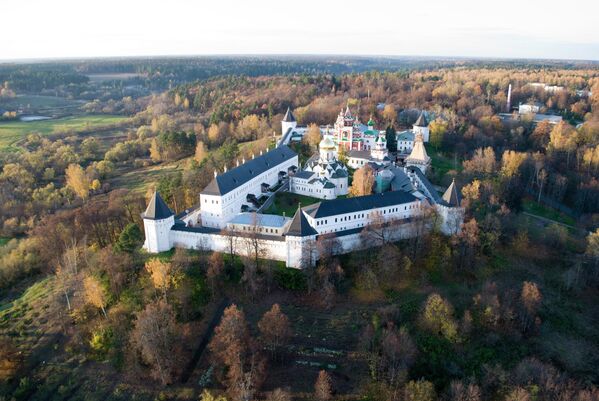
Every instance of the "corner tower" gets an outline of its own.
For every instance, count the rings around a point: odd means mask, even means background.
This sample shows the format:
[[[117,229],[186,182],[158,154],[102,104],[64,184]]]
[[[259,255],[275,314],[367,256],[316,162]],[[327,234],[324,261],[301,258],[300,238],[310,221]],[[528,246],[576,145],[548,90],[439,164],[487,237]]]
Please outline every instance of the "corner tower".
[[[297,126],[297,122],[290,108],[288,107],[287,111],[281,123],[282,127],[282,135],[284,136],[290,128],[291,129],[295,129]]]
[[[170,230],[174,223],[174,214],[156,191],[154,193],[145,211],[142,215],[144,223],[145,241],[143,246],[149,253],[157,253],[169,250],[173,247],[170,242]]]

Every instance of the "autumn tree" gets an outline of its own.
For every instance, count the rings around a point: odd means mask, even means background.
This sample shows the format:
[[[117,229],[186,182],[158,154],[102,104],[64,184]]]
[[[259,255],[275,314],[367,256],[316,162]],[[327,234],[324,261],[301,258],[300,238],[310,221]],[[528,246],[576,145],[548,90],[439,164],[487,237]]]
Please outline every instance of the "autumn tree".
[[[66,180],[66,185],[79,197],[85,201],[89,197],[89,193],[91,182],[89,178],[81,166],[77,164],[70,164],[67,168],[65,172]]]
[[[208,263],[208,268],[206,273],[207,279],[211,287],[212,295],[215,296],[215,291],[218,281],[221,277],[224,271],[224,261],[221,253],[213,252],[209,258]]]
[[[320,142],[322,138],[319,126],[315,124],[308,125],[308,129],[303,139],[309,144],[312,149],[317,149]]]
[[[194,158],[198,163],[201,163],[208,156],[208,152],[205,145],[202,141],[198,141],[196,145],[195,153]]]
[[[597,274],[597,270],[599,267],[599,228],[595,232],[588,233],[587,240],[587,244],[585,253],[591,260],[595,270],[595,274]]]
[[[204,389],[200,398],[200,401],[227,401],[226,397],[223,395],[214,396],[212,393],[205,389]]]
[[[436,401],[436,394],[433,383],[422,379],[417,381],[410,381],[406,386],[404,390],[404,396],[403,400],[408,401]]]
[[[292,401],[292,397],[291,396],[288,392],[281,389],[282,388],[277,388],[268,394],[266,398],[266,401]]]
[[[107,299],[105,291],[100,282],[97,278],[91,275],[86,275],[84,279],[84,284],[85,296],[86,302],[98,308],[100,308],[105,318],[107,318],[107,315],[105,309],[107,303]]]
[[[397,112],[394,105],[390,104],[386,104],[384,107],[382,114],[383,114],[383,118],[391,125],[394,123],[397,117]]]
[[[447,123],[443,120],[439,119],[435,119],[435,120],[431,122],[429,126],[430,138],[430,142],[432,146],[436,149],[440,148],[443,142],[445,135],[447,131],[448,127]]]
[[[420,322],[423,327],[433,333],[444,337],[452,342],[457,342],[458,340],[457,324],[453,317],[454,311],[452,305],[446,300],[436,293],[431,293],[426,301],[420,317]]]
[[[320,370],[314,388],[314,395],[316,400],[321,401],[329,401],[332,397],[332,381],[330,375],[324,370]]]
[[[474,154],[472,158],[463,162],[464,170],[469,173],[474,174],[491,174],[495,172],[496,168],[496,158],[495,153],[492,147],[487,147],[485,148],[480,148],[476,149]]]
[[[366,165],[355,171],[353,178],[352,184],[349,190],[349,195],[353,197],[358,196],[371,195],[375,182],[374,171],[369,165]]]
[[[542,294],[536,283],[527,281],[524,281],[522,287],[520,297],[520,301],[523,308],[520,314],[520,320],[524,331],[528,331],[534,323],[538,323],[537,313],[542,301]]]
[[[281,311],[279,304],[274,304],[271,309],[264,314],[258,324],[258,327],[260,331],[262,341],[271,351],[274,355],[279,347],[281,346],[291,337],[292,333],[288,317]]]
[[[147,261],[145,265],[145,269],[150,275],[151,280],[155,288],[161,291],[164,299],[165,301],[167,296],[167,291],[172,287],[176,280],[175,279],[174,271],[172,267],[171,263],[165,262],[156,258],[154,258]]]
[[[450,383],[449,394],[449,401],[481,401],[481,394],[480,389],[477,385],[472,383],[466,384],[461,381],[453,381]]]
[[[176,347],[178,340],[180,330],[175,320],[175,313],[171,306],[167,304],[165,300],[160,300],[153,303],[148,304],[145,309],[137,314],[133,329],[131,335],[131,341],[134,347],[140,354],[145,363],[149,364],[152,368],[152,375],[165,385],[171,382],[178,362],[177,351]]]

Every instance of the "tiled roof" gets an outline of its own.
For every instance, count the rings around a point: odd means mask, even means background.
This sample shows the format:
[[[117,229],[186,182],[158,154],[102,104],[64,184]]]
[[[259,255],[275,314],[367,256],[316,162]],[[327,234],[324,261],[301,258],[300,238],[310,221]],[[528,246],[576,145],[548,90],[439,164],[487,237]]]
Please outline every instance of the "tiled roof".
[[[426,118],[424,114],[424,111],[422,111],[420,115],[416,121],[414,125],[420,127],[426,127],[428,124]]]
[[[455,179],[454,179],[443,195],[442,198],[448,206],[455,207],[459,207],[461,203],[461,197],[458,190],[457,191],[457,186],[455,183]]]
[[[288,107],[287,111],[283,119],[284,122],[295,122],[296,120],[290,108]]]

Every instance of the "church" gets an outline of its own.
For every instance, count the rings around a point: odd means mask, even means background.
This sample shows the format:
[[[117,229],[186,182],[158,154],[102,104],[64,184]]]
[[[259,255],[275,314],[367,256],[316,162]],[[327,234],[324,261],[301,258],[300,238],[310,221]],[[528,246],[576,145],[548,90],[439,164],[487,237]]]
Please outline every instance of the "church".
[[[295,173],[290,179],[289,192],[296,193],[302,195],[310,196],[321,199],[334,199],[339,196],[348,194],[348,171],[346,167],[336,159],[336,146],[330,138],[326,137],[319,143],[319,153],[308,160],[305,165],[302,171]]]

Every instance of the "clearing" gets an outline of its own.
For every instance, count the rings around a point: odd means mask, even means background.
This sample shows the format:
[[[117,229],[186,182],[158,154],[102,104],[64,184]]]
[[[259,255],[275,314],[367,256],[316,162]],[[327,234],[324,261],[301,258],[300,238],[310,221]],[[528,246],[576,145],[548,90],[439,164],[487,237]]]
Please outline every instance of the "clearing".
[[[0,150],[16,150],[18,141],[22,140],[32,133],[38,133],[42,135],[85,129],[99,129],[104,127],[122,122],[128,119],[127,117],[114,115],[94,115],[92,116],[86,116],[68,117],[57,119],[26,122],[18,121],[0,122]]]

